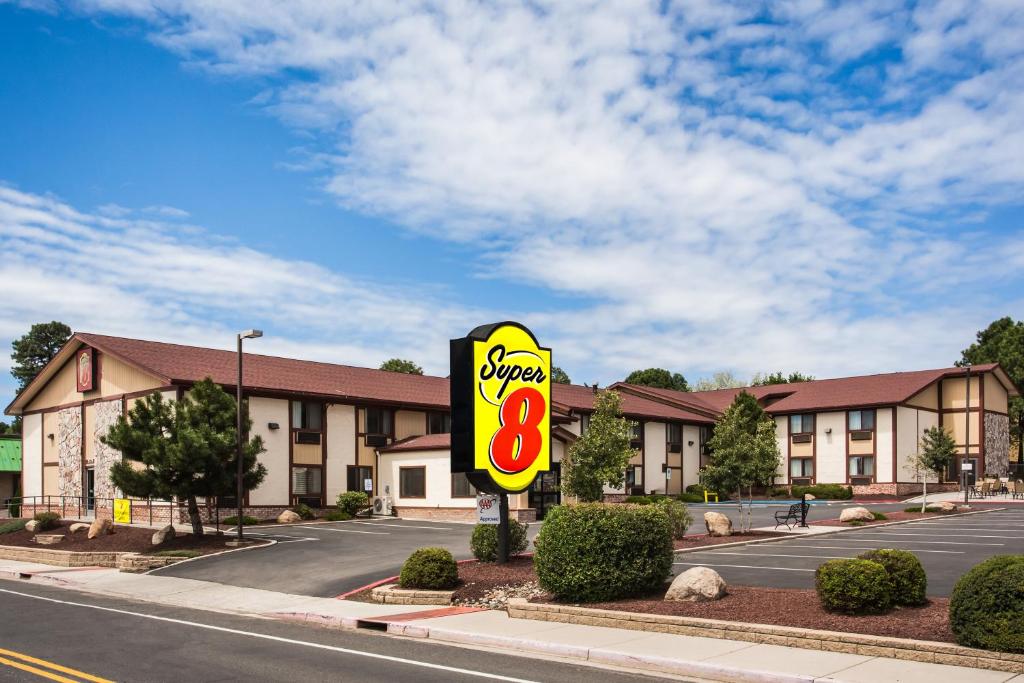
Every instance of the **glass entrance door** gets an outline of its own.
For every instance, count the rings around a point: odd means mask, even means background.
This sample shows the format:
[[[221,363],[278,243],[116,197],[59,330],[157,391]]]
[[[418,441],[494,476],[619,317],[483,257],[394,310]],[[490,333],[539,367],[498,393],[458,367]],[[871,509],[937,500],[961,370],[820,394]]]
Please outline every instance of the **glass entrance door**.
[[[536,509],[537,520],[542,520],[549,508],[560,504],[560,463],[553,463],[551,471],[540,474],[535,480],[529,491],[529,507]]]
[[[86,510],[89,512],[93,512],[95,508],[95,471],[92,467],[86,470]]]

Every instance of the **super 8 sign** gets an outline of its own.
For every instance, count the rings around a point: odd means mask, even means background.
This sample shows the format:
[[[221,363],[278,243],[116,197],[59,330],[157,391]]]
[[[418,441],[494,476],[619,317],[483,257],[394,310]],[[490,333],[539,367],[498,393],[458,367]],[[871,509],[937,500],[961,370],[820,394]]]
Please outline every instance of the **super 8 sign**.
[[[451,340],[451,387],[452,433],[451,472],[466,472],[475,486],[483,491],[517,493],[529,488],[537,474],[550,470],[551,452],[551,350],[539,345],[533,334],[523,325],[513,322],[503,322],[477,327],[466,338]]]

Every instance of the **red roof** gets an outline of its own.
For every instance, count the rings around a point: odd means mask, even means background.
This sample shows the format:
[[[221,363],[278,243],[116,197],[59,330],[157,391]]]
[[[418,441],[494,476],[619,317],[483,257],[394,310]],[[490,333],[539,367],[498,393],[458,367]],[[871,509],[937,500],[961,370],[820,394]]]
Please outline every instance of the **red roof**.
[[[620,391],[622,412],[629,417],[649,418],[712,424],[714,419],[706,415],[660,401],[646,398]],[[552,384],[552,399],[554,404],[559,404],[577,412],[592,412],[595,393],[593,388],[576,385]]]
[[[410,437],[396,442],[389,447],[380,449],[380,453],[391,453],[432,450],[450,450],[450,434],[444,433],[442,434],[433,434]]]

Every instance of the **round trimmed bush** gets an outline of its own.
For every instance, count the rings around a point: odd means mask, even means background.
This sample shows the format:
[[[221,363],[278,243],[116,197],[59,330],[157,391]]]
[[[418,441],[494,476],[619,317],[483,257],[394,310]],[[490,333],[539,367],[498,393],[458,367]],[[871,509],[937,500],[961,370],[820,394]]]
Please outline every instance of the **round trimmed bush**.
[[[305,504],[300,503],[300,504],[290,509],[294,512],[303,520],[311,520],[317,518],[312,508]]]
[[[403,565],[399,579],[400,588],[416,589],[443,590],[454,588],[458,582],[458,572],[457,565],[451,553],[446,549],[435,547],[427,547],[418,549],[412,553]]]
[[[885,568],[893,587],[892,600],[894,605],[915,606],[926,603],[927,576],[918,558],[911,552],[895,549],[880,549],[866,552],[858,555],[859,559],[877,562]]]
[[[686,505],[678,499],[667,497],[663,497],[655,500],[654,505],[664,513],[668,517],[672,530],[673,539],[680,539],[684,538],[686,531],[693,521],[692,517],[689,513]]]
[[[582,602],[607,601],[649,592],[661,587],[670,575],[673,558],[672,528],[667,515],[658,506],[589,503],[553,508],[545,518],[542,528],[535,542],[534,564],[541,587],[563,600]]]
[[[959,644],[966,646],[1006,652],[1024,653],[1024,555],[1006,555],[993,557],[975,566],[960,578],[953,591],[950,601],[950,626]]]
[[[55,512],[39,512],[34,515],[33,519],[38,523],[37,530],[41,531],[53,529],[57,527],[61,518],[59,514]]]
[[[818,567],[815,575],[817,592],[823,608],[828,611],[855,614],[881,613],[889,609],[892,603],[892,583],[884,566],[878,562],[860,559],[835,559],[824,563]]]
[[[485,562],[494,562],[497,558],[498,534],[498,525],[486,524],[477,524],[474,528],[470,543],[471,551],[476,559]],[[527,534],[528,530],[528,525],[510,518],[509,547],[509,556],[518,555],[522,553],[528,548],[529,542]]]
[[[340,494],[337,499],[337,507],[351,516],[355,516],[359,511],[369,506],[369,497],[365,492],[359,491],[348,491]]]

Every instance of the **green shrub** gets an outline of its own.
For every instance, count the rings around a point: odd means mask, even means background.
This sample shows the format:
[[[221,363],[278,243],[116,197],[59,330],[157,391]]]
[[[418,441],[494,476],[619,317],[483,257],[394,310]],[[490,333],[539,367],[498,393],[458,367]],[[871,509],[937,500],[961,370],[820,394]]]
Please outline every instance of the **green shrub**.
[[[699,484],[690,484],[685,489],[685,493],[690,494],[699,494],[703,500],[703,494],[706,489],[703,485]]]
[[[572,506],[559,506],[548,512],[535,543],[534,564],[540,585],[560,598],[580,602],[604,601],[645,593],[661,587],[670,574],[673,560],[672,530],[668,517],[658,506],[616,505],[589,503]]]
[[[874,520],[879,521],[884,521],[888,519],[887,515],[883,513],[873,511],[872,513]]]
[[[365,492],[357,491],[348,491],[340,494],[337,499],[337,507],[343,512],[345,512],[351,516],[355,516],[359,511],[369,506],[369,497]]]
[[[639,496],[636,495],[626,496],[625,503],[629,504],[640,505],[648,505],[654,503],[654,497],[641,495]]]
[[[813,495],[817,499],[840,500],[847,500],[852,499],[853,495],[852,487],[838,484],[818,484],[809,486],[801,485],[796,485],[792,486],[792,494],[794,498],[801,498],[805,493]]]
[[[11,518],[19,518],[21,511],[21,501],[22,503],[20,487],[15,489],[15,496],[7,500],[7,507],[8,513]]]
[[[402,588],[413,589],[444,590],[454,588],[458,582],[458,570],[456,562],[450,552],[442,548],[433,547],[419,548],[412,553],[403,565],[400,573],[399,584]]]
[[[676,499],[684,503],[701,503],[701,504],[705,502],[703,494],[693,493],[684,493],[676,496]]]
[[[892,583],[884,566],[874,561],[859,559],[835,559],[824,563],[818,567],[815,576],[817,592],[823,608],[828,611],[855,614],[879,613],[888,610],[892,603]]]
[[[488,524],[477,524],[474,528],[470,543],[471,550],[475,558],[483,562],[493,562],[497,559],[498,525]],[[510,518],[509,545],[509,556],[518,555],[524,552],[529,545],[528,534],[528,525]]]
[[[38,522],[37,531],[42,531],[56,528],[59,524],[61,518],[59,514],[55,512],[39,512],[34,515],[33,519]]]
[[[354,517],[350,514],[342,510],[331,510],[325,514],[325,519],[332,522],[349,520]]]
[[[243,526],[252,526],[260,523],[260,519],[246,515],[243,518]],[[238,518],[237,515],[231,516],[221,520],[221,524],[229,526],[234,526],[238,524]]]
[[[936,506],[928,506],[925,508],[925,512],[929,513],[950,514],[946,512],[940,508]],[[913,513],[921,513],[921,508],[920,504],[915,506],[911,506],[904,509],[904,512]]]
[[[191,558],[199,557],[202,554],[196,550],[180,549],[178,550],[163,550],[152,553],[153,556],[166,557]]]
[[[926,603],[927,576],[918,558],[911,552],[895,549],[880,549],[866,552],[858,555],[859,559],[874,561],[880,564],[885,568],[892,585],[892,601],[894,605],[915,606]]]
[[[687,528],[692,524],[693,518],[689,513],[685,504],[674,498],[664,497],[656,500],[654,504],[667,515],[672,529],[673,539],[680,539],[684,538]]]
[[[28,520],[22,519],[18,519],[14,520],[11,520],[4,523],[0,524],[0,534],[12,533],[14,532],[23,530]]]
[[[855,526],[857,527],[865,525],[865,521],[857,519],[859,520],[852,520],[846,523],[850,526]]]
[[[949,612],[951,628],[959,644],[966,646],[1006,652],[1024,653],[1024,555],[1005,555],[993,557],[975,566],[959,579],[950,598]]]
[[[303,520],[312,520],[316,518],[316,515],[312,508],[305,504],[301,503],[290,509],[294,512]]]

